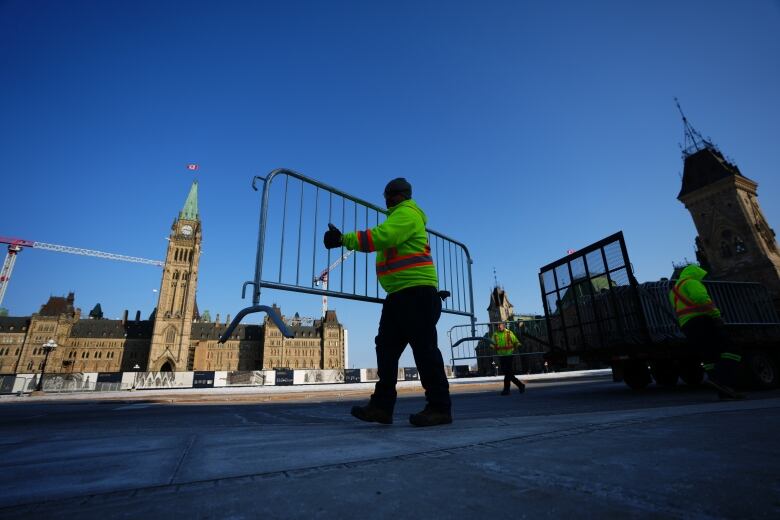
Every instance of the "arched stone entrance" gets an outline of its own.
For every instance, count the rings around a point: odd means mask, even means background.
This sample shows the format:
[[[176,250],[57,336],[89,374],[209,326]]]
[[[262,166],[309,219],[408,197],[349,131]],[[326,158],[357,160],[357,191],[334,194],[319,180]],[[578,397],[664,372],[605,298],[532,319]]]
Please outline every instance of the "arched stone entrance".
[[[174,371],[170,361],[166,361],[161,367],[159,371],[162,372],[172,372]]]

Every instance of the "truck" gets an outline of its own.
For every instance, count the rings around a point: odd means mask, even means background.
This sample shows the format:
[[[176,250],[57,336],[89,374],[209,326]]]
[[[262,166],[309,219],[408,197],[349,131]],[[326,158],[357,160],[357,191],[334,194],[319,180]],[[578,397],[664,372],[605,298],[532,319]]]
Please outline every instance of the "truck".
[[[653,382],[661,386],[674,386],[681,380],[688,385],[699,385],[704,379],[702,361],[693,352],[679,327],[668,294],[676,280],[670,279],[640,283],[635,278],[622,232],[618,232],[540,268],[539,277],[546,327],[542,327],[543,337],[533,338],[546,345],[545,360],[555,368],[612,368],[613,381],[622,381],[635,390],[643,389]],[[722,315],[729,338],[743,353],[741,381],[744,385],[765,389],[778,387],[778,365],[780,361],[780,322],[770,294],[764,286],[756,283],[705,280],[704,284]]]

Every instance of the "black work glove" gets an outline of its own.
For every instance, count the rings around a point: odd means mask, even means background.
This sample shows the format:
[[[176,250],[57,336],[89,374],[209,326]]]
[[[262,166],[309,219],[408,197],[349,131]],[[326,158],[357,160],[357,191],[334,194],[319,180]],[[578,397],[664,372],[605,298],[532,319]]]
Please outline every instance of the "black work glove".
[[[325,232],[323,241],[326,248],[329,249],[337,248],[342,246],[342,233],[334,225],[329,223],[328,225],[329,229]]]

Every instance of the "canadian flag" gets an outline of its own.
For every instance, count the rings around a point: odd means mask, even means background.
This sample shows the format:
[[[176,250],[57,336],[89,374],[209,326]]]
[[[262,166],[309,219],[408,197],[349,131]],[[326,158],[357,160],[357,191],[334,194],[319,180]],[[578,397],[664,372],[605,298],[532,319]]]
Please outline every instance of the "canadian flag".
[[[192,163],[188,164],[187,165],[187,169],[191,171],[195,171],[199,168],[198,164]]]

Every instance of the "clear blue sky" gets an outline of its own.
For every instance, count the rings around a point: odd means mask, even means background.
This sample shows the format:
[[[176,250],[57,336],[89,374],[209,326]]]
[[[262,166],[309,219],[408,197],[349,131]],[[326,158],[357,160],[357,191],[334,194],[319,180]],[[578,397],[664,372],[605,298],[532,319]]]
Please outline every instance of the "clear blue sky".
[[[672,99],[678,96],[690,121],[759,185],[759,199],[771,226],[780,226],[780,179],[777,153],[780,130],[780,5],[778,1],[540,2],[350,2],[44,1],[0,0],[0,166],[3,201],[0,235],[159,259],[163,258],[170,225],[182,206],[193,177],[184,165],[197,161],[204,243],[198,298],[200,310],[233,315],[248,302],[240,300],[241,284],[252,277],[257,228],[258,196],[248,187],[252,176],[285,166],[379,204],[385,182],[401,174],[413,182],[416,200],[428,212],[431,227],[466,243],[473,255],[476,309],[479,321],[485,321],[494,268],[518,312],[541,312],[538,267],[616,231],[623,229],[639,281],[670,275],[673,260],[692,259],[695,229],[684,207],[675,198],[680,186],[682,125]],[[30,315],[51,296],[76,291],[77,304],[86,312],[99,301],[108,317],[118,318],[124,309],[150,314],[161,274],[157,268],[27,249],[20,255],[4,304],[12,315]],[[379,305],[333,300],[331,304],[351,334],[350,365],[371,366]],[[280,302],[285,313],[319,314],[319,297],[265,291],[262,303]],[[442,319],[439,343],[449,360],[445,331],[461,319]]]

